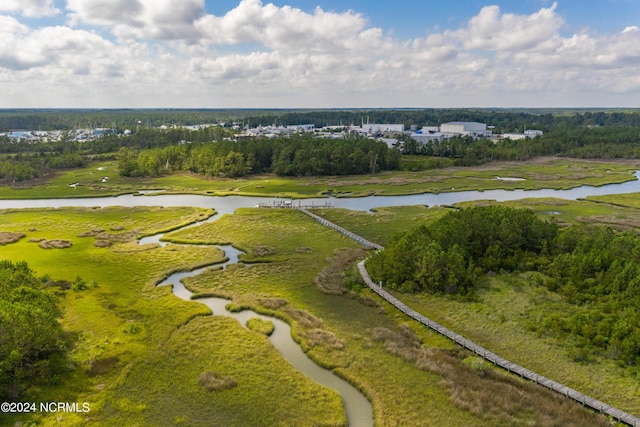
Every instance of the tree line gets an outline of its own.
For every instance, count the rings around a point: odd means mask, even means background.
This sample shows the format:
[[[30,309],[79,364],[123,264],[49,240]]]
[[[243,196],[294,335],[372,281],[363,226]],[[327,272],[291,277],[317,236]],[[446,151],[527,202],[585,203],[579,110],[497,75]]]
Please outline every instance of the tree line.
[[[283,138],[250,138],[237,140],[225,140],[212,143],[201,143],[183,144],[144,150],[121,148],[117,156],[120,174],[124,176],[157,176],[177,171],[189,171],[209,176],[230,177],[238,177],[251,174],[268,172],[284,176],[352,175],[374,173],[384,170],[400,169],[401,154],[397,149],[389,148],[384,142],[357,137],[341,140],[318,139],[310,135],[304,134]]]
[[[640,363],[640,315],[636,308],[640,303],[640,236],[632,232],[617,232],[608,227],[576,225],[560,230],[555,223],[539,219],[532,211],[497,206],[469,208],[447,214],[433,223],[394,236],[383,251],[377,253],[367,261],[367,267],[375,281],[382,281],[385,287],[405,292],[419,292],[453,294],[472,298],[488,272],[532,272],[538,285],[557,295],[566,305],[553,307],[545,306],[540,317],[530,321],[527,326],[541,333],[558,337],[574,343],[581,359],[597,353],[631,366]]]
[[[502,140],[496,143],[486,139],[477,140],[471,137],[455,137],[442,141],[432,141],[422,144],[408,137],[403,138],[402,154],[422,155],[428,157],[450,159],[455,166],[474,166],[493,161],[523,161],[542,156],[557,156],[581,158],[640,158],[640,128],[633,126],[613,126],[585,127],[564,125],[554,127],[541,136],[520,140]]]
[[[358,141],[354,150],[343,146],[355,140],[315,142],[310,138],[303,140],[308,147],[300,147],[299,140],[292,138],[287,145],[281,138],[271,142],[257,139],[255,143],[244,141],[226,141],[237,137],[238,132],[228,127],[216,126],[198,130],[149,128],[144,123],[140,128],[136,122],[130,123],[134,131],[131,135],[113,134],[90,140],[76,140],[70,130],[63,133],[61,141],[41,142],[19,142],[0,136],[0,181],[18,182],[41,177],[55,169],[82,166],[94,158],[115,158],[118,152],[125,176],[153,176],[177,170],[188,170],[212,176],[239,176],[259,172],[269,172],[289,176],[360,174],[375,171],[397,169],[400,157],[393,152],[370,148]],[[290,124],[314,123],[318,125],[359,123],[364,116],[375,122],[402,122],[406,124],[433,125],[452,120],[480,121],[497,124],[495,132],[520,130],[536,127],[545,131],[544,136],[518,141],[504,140],[497,143],[465,137],[459,137],[422,144],[405,135],[400,137],[403,143],[402,154],[423,156],[426,161],[407,163],[409,169],[434,168],[447,165],[473,166],[492,161],[522,161],[541,156],[563,156],[583,158],[640,158],[640,112],[569,112],[563,115],[546,111],[458,110],[402,110],[340,111],[336,110],[304,111],[258,110],[254,111],[178,110],[173,120],[188,122],[215,118],[217,114],[231,114],[234,118],[245,117],[244,123],[252,124],[276,122]],[[169,119],[174,110],[71,111],[47,110],[39,111],[0,110],[0,126],[28,125],[61,124],[69,125],[75,120],[94,119],[130,115],[137,111],[155,125]]]
[[[108,109],[101,110],[82,109],[0,109],[0,132],[15,130],[67,130],[98,127],[135,130],[140,122],[141,127],[152,128],[162,126],[219,123],[229,127],[235,124],[243,123],[251,126],[279,124],[287,125],[314,124],[318,127],[330,125],[358,125],[363,122],[378,123],[402,123],[406,126],[433,126],[452,121],[476,121],[495,126],[495,132],[522,132],[524,128],[548,130],[557,126],[581,127],[592,126],[640,126],[640,113],[636,110],[624,110],[540,109],[322,109],[318,110],[300,109]]]

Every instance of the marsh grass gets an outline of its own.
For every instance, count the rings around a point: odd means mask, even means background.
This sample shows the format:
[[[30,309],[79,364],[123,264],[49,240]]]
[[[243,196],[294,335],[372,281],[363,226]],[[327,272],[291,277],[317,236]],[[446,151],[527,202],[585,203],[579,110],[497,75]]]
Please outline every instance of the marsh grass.
[[[414,364],[419,368],[441,376],[454,404],[462,410],[468,411],[494,425],[525,426],[533,424],[543,426],[605,426],[610,424],[605,418],[584,408],[535,384],[529,383],[495,369],[485,366],[483,361],[474,365],[462,359],[468,352],[461,350],[443,350],[423,347],[418,338],[408,327],[402,325],[398,333],[380,327],[372,331],[372,339],[383,343],[386,351]]]
[[[236,247],[251,248],[259,244],[276,248],[276,254],[288,257],[286,262],[267,262],[246,267],[230,266],[225,270],[206,273],[184,281],[189,290],[201,292],[213,291],[233,300],[231,305],[238,308],[245,307],[281,318],[291,324],[293,337],[318,364],[331,369],[357,386],[374,402],[376,421],[379,425],[500,425],[515,420],[515,425],[534,425],[545,417],[530,400],[525,406],[505,404],[510,393],[528,394],[527,389],[506,388],[501,394],[486,393],[493,383],[463,362],[464,358],[449,341],[419,325],[404,326],[405,316],[364,289],[359,293],[346,292],[338,295],[326,294],[313,285],[314,279],[332,269],[332,263],[351,251],[358,251],[357,246],[337,233],[325,228],[294,211],[239,209],[234,216],[224,217],[213,223],[175,233],[185,240],[208,241],[231,241]],[[460,399],[476,399],[475,394],[461,395],[454,384],[460,379],[449,371],[465,368],[469,373],[461,386],[485,391],[486,395],[473,411],[463,405]],[[403,222],[394,216],[405,217],[416,215],[432,218],[431,213],[420,207],[407,211],[401,208],[384,210],[386,224]],[[392,339],[380,340],[368,331],[386,331]],[[514,379],[504,374],[493,381],[509,384]],[[338,265],[349,266],[349,262],[336,262],[332,270],[340,276]],[[505,412],[501,415],[484,416],[483,412]],[[312,251],[296,251],[301,247],[308,247]],[[592,414],[586,411],[588,421]],[[292,239],[291,230],[297,233]]]
[[[73,360],[82,367],[56,387],[33,391],[29,398],[47,401],[64,397],[71,401],[90,401],[92,410],[84,419],[74,414],[58,414],[40,419],[44,425],[56,422],[71,426],[98,425],[163,425],[178,422],[188,425],[346,425],[339,395],[312,382],[285,362],[264,336],[248,331],[232,319],[212,315],[206,306],[173,297],[168,287],[156,288],[155,284],[173,271],[186,270],[220,261],[224,255],[217,248],[173,245],[137,248],[134,242],[118,243],[109,248],[94,248],[95,237],[76,238],[81,233],[121,223],[125,232],[138,228],[142,235],[192,219],[193,209],[134,210],[118,209],[0,211],[5,230],[39,236],[74,239],[74,245],[65,251],[34,251],[28,263],[39,273],[72,282],[78,275],[96,286],[81,292],[66,293],[64,327],[80,335]],[[292,335],[314,360],[352,382],[373,401],[377,425],[492,426],[505,419],[533,425],[544,418],[545,407],[528,413],[493,400],[501,396],[487,391],[491,383],[463,362],[466,353],[459,354],[448,340],[416,324],[405,324],[407,318],[364,288],[359,294],[330,295],[319,291],[312,282],[339,250],[356,250],[360,246],[336,232],[324,227],[299,212],[259,209],[240,209],[234,214],[201,226],[173,233],[169,236],[201,243],[225,241],[247,252],[259,245],[275,248],[275,260],[251,265],[231,265],[223,270],[210,269],[184,282],[187,287],[198,294],[214,294],[233,299],[229,303],[274,315],[292,324]],[[486,391],[485,401],[473,407],[501,409],[503,418],[491,418],[463,407],[463,401],[475,399],[474,395],[459,395],[446,372],[466,368],[464,387]],[[237,379],[236,387],[209,393],[198,381],[208,371]],[[23,240],[0,248],[1,256],[18,261],[34,245]],[[104,372],[91,377],[86,369],[95,361],[116,356],[118,362]],[[378,340],[371,331],[388,331]],[[385,224],[395,222],[392,210]],[[527,390],[507,389],[527,395]],[[10,422],[30,420],[23,417]]]
[[[128,178],[119,176],[116,161],[91,163],[86,168],[63,171],[47,179],[33,181],[17,188],[0,185],[0,197],[11,199],[97,197],[136,193],[140,190],[164,190],[165,194],[178,193],[188,193],[210,195],[280,196],[297,198],[320,197],[330,194],[340,197],[356,197],[370,195],[396,195],[469,190],[511,189],[570,188],[582,185],[600,185],[623,182],[635,179],[632,174],[639,164],[635,161],[613,161],[554,158],[539,158],[524,162],[498,162],[472,168],[449,167],[418,172],[404,171],[385,172],[373,175],[337,177],[285,178],[269,175],[260,175],[237,179],[215,179],[183,172],[157,178]],[[496,180],[496,175],[523,177],[526,181],[514,182]],[[104,175],[111,177],[107,183],[100,182]],[[68,185],[77,182],[81,184],[73,188]]]
[[[91,376],[103,375],[113,369],[117,363],[119,359],[117,356],[102,357],[104,358],[95,359],[91,361],[87,370],[88,375]]]
[[[203,387],[208,391],[216,391],[229,389],[237,386],[237,381],[235,378],[228,376],[224,376],[220,374],[211,371],[207,371],[200,375],[198,382]]]
[[[362,249],[344,249],[337,251],[333,257],[327,259],[329,264],[317,275],[313,279],[314,285],[321,291],[327,294],[336,295],[341,295],[348,291],[345,281],[345,272],[351,268],[357,261],[364,259],[366,252]]]
[[[345,209],[317,209],[312,212],[353,232],[364,237],[369,240],[384,246],[395,233],[410,229],[438,218],[448,212],[450,209],[440,207],[428,208],[424,206],[401,206],[399,207],[386,207],[373,209],[373,214],[361,211],[353,211]]]
[[[275,328],[273,322],[259,318],[252,318],[247,320],[246,324],[247,328],[251,330],[262,334],[268,336],[272,334]]]

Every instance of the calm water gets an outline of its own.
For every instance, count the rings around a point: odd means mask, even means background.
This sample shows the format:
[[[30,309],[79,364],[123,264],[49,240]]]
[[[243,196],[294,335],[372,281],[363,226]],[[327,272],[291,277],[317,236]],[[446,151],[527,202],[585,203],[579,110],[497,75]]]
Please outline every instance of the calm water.
[[[552,197],[570,200],[580,199],[590,196],[629,193],[640,191],[640,170],[634,174],[637,180],[619,184],[611,184],[598,187],[584,186],[566,190],[543,189],[539,190],[505,190],[471,191],[400,196],[371,196],[359,198],[318,198],[292,201],[294,205],[301,203],[307,205],[313,203],[320,205],[329,202],[340,208],[367,211],[376,207],[416,205],[434,206],[439,205],[448,205],[466,201],[485,200],[507,201],[528,198],[543,198]],[[138,195],[125,195],[113,197],[65,199],[7,200],[0,200],[0,208],[35,208],[73,206],[89,207],[122,206],[128,207],[141,206],[188,206],[217,209],[219,216],[226,213],[231,214],[239,207],[252,207],[270,200],[269,198],[257,197],[229,196],[223,197],[214,196],[157,194],[152,196]]]

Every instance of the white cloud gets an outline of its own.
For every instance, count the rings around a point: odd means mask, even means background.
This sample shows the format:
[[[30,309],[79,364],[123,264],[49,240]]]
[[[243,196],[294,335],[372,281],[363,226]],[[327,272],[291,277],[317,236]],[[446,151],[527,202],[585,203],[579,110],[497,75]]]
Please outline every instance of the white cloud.
[[[265,5],[259,0],[242,0],[237,7],[220,17],[209,15],[196,22],[209,43],[216,45],[229,45],[245,43],[259,43],[269,49],[280,50],[315,52],[339,52],[359,46],[363,47],[362,42],[376,42],[381,36],[380,29],[366,29],[366,20],[359,14],[349,11],[342,13],[326,12],[318,6],[312,14],[288,6],[278,7],[270,3]]]
[[[138,38],[156,40],[191,40],[199,38],[199,33],[195,26],[195,21],[204,15],[204,0],[67,0],[67,8],[70,12],[69,21],[70,25],[84,24],[110,28],[113,33],[123,39]]]
[[[203,0],[67,0],[67,25],[31,29],[14,17],[0,15],[0,89],[4,94],[0,106],[15,106],[16,98],[44,106],[207,106],[211,107],[372,106],[471,106],[548,105],[553,102],[573,106],[572,100],[594,99],[592,106],[607,99],[635,101],[640,90],[640,72],[640,28],[631,25],[615,34],[604,35],[585,33],[564,36],[559,33],[565,22],[556,12],[556,4],[525,16],[503,12],[496,6],[487,6],[460,28],[439,31],[411,40],[399,40],[368,24],[366,17],[353,11],[327,12],[320,8],[307,12],[288,6],[278,6],[258,0],[243,0],[221,17],[205,14]],[[31,95],[37,89],[43,95],[38,98]],[[116,35],[113,40],[100,31]]]
[[[466,29],[458,32],[457,36],[462,42],[466,49],[476,49],[493,51],[500,50],[530,49],[547,42],[557,37],[559,28],[565,23],[555,12],[558,3],[554,3],[550,8],[543,8],[534,14],[528,15],[501,14],[499,6],[489,6],[482,8],[479,14],[471,19]]]
[[[33,18],[56,15],[61,11],[53,6],[53,0],[2,0],[0,3],[0,12],[17,13],[27,17],[35,17]]]

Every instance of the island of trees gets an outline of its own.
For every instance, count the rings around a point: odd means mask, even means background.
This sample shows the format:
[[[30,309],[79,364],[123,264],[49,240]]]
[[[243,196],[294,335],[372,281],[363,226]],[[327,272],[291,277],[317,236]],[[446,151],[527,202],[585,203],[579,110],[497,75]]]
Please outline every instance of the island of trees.
[[[498,206],[469,208],[449,213],[429,226],[423,226],[395,236],[384,249],[368,260],[367,266],[376,281],[382,281],[385,287],[405,292],[448,293],[472,299],[488,274],[503,273],[533,273],[539,285],[556,294],[574,308],[571,313],[552,311],[539,322],[528,325],[533,329],[543,334],[560,337],[570,337],[583,352],[584,358],[590,354],[600,354],[628,365],[637,365],[640,361],[640,315],[636,309],[640,301],[640,236],[633,232],[617,232],[608,227],[577,225],[561,229],[553,222],[541,220],[532,211]]]

